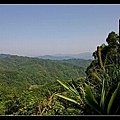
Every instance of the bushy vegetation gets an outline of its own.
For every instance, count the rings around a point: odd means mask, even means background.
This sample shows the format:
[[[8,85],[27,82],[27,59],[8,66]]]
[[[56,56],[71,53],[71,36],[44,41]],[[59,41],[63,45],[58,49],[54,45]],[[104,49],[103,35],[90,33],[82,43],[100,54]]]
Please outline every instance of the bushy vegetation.
[[[120,59],[119,61],[120,55],[120,43],[118,35],[114,32],[112,31],[108,36],[106,39],[106,41],[108,45],[102,44],[101,46],[97,46],[97,50],[93,53],[94,58],[95,58],[91,63],[90,65],[86,70],[87,77],[86,78],[84,82],[83,80],[82,87],[80,84],[76,84],[73,79],[71,84],[59,81],[58,79],[58,81],[63,87],[67,89],[67,91],[70,95],[71,92],[73,94],[69,96],[60,94],[60,93],[55,95],[80,106],[83,114],[92,114],[94,115],[99,114],[103,115],[110,114],[119,114],[120,112]],[[71,96],[73,95],[74,97]]]
[[[89,64],[90,64],[91,60],[86,60],[76,59],[64,61],[50,60],[44,60],[36,58],[32,58],[19,56],[7,56],[3,58],[0,58],[0,83],[1,83],[6,86],[10,86],[13,87],[15,86],[19,88],[27,88],[32,85],[43,85],[47,83],[51,83],[56,81],[56,79],[61,79],[68,80],[72,78],[72,79],[76,79],[80,76],[84,76],[86,75],[85,70]],[[84,67],[83,63],[87,64]]]
[[[90,64],[91,60],[87,60],[75,59],[59,61],[55,60],[44,60],[36,58],[31,58],[27,57],[19,56],[4,55],[4,56],[0,58],[0,106],[0,114],[3,115],[47,115],[64,114],[65,109],[66,109],[60,102],[55,99],[58,99],[54,97],[54,93],[65,91],[64,90],[59,84],[56,80],[59,79],[63,79],[67,81],[72,78],[76,79],[79,77],[85,76],[85,70],[89,64]],[[85,65],[82,64],[85,63]],[[67,111],[66,114],[68,114]]]

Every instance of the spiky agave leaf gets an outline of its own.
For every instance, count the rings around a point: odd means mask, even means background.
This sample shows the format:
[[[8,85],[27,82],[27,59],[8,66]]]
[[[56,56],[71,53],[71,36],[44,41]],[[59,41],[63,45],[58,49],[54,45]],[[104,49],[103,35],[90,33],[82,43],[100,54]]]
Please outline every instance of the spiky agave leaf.
[[[108,104],[107,110],[107,114],[109,114],[114,100],[120,87],[120,82],[119,82],[116,89],[115,90],[112,95]]]
[[[59,80],[57,80],[62,86],[68,90],[69,90],[69,87],[65,84],[63,83]]]
[[[74,103],[78,105],[80,105],[80,103],[75,100],[65,96],[58,94],[54,94],[57,96],[69,101]]]
[[[83,101],[79,93],[76,88],[76,86],[74,86],[73,82],[71,87],[68,83],[67,85],[62,82],[59,80],[57,80],[60,84],[70,92],[83,103]]]
[[[98,103],[95,98],[88,84],[85,83],[85,89],[87,98],[88,97],[97,104],[98,104]]]
[[[97,112],[100,114],[104,114],[104,113],[101,108],[98,104],[98,103],[93,94],[91,90],[89,85],[85,83],[85,90],[86,94],[85,99],[86,103]]]
[[[103,79],[102,87],[101,98],[100,102],[100,106],[104,111],[104,109],[105,105],[104,107],[105,99],[106,92],[105,87],[106,83],[106,79]]]

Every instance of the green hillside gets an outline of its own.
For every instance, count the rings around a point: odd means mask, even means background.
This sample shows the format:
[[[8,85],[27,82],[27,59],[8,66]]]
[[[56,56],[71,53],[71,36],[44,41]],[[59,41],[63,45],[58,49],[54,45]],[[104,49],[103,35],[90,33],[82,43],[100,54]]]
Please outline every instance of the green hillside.
[[[3,85],[8,86],[22,88],[28,87],[32,85],[42,85],[47,83],[51,83],[57,80],[58,79],[63,80],[76,79],[80,77],[82,77],[86,75],[85,71],[88,66],[90,65],[91,61],[91,60],[73,59],[57,61],[58,60],[44,60],[42,59],[29,57],[17,56],[13,55],[15,56],[1,57],[0,60],[0,83]]]

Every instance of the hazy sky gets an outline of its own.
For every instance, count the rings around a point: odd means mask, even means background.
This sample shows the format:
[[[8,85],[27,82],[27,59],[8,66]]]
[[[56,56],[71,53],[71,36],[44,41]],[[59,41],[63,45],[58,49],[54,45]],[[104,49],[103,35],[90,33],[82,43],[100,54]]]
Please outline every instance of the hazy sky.
[[[51,55],[52,54],[76,54],[84,52],[94,52],[97,46],[106,43],[106,38],[111,31],[118,33],[118,21],[120,17],[120,5],[110,4],[92,4],[72,4],[52,4],[33,4],[29,5],[22,4],[14,5],[10,5],[4,4],[6,5],[0,5],[0,53],[11,54],[26,56],[38,56],[47,54]]]

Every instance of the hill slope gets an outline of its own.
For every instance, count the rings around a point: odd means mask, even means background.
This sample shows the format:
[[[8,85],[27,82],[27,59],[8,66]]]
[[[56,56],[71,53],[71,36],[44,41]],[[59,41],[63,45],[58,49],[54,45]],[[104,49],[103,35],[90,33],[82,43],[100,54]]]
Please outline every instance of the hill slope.
[[[33,58],[20,56],[17,56],[13,55],[15,56],[1,57],[0,60],[0,83],[6,86],[17,87],[27,87],[31,85],[42,85],[46,83],[51,83],[57,80],[57,79],[64,80],[72,79],[76,79],[79,77],[86,76],[85,71],[87,67],[90,64],[91,60],[72,59],[66,60],[56,61],[58,60],[45,60],[37,58]]]

